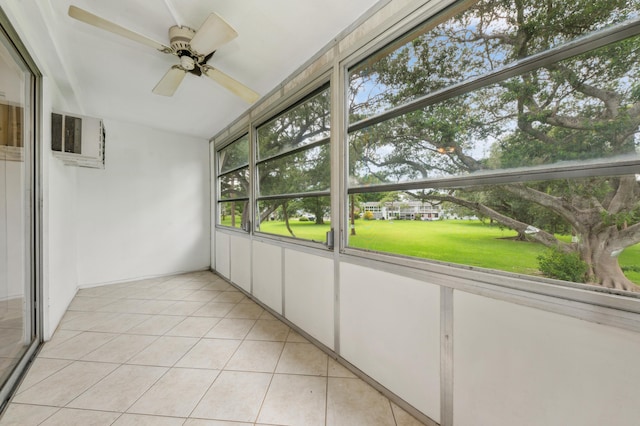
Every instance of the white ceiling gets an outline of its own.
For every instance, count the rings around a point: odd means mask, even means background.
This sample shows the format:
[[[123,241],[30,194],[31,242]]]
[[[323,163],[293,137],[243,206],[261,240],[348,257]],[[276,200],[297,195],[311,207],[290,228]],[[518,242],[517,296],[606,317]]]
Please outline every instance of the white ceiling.
[[[70,18],[67,14],[68,7],[72,4],[168,46],[168,28],[177,23],[197,29],[211,12],[219,13],[240,34],[237,38],[218,49],[209,63],[263,95],[267,94],[359,17],[376,4],[378,0],[155,0],[45,0],[38,3],[54,44],[61,64],[52,72],[57,83],[73,92],[83,113],[94,116],[117,119],[204,138],[210,138],[248,109],[249,105],[209,79],[188,74],[172,98],[152,94],[152,89],[177,58]]]

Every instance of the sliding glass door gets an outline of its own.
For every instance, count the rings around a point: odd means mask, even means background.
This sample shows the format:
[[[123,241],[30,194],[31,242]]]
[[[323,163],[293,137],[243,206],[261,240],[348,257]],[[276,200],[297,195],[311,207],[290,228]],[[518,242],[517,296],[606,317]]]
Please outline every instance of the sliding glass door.
[[[3,14],[0,18],[0,233],[0,407],[4,404],[27,361],[28,357],[37,346],[39,337],[36,315],[36,291],[37,287],[36,248],[36,190],[35,113],[36,77],[34,68],[29,65],[22,54],[19,42]]]

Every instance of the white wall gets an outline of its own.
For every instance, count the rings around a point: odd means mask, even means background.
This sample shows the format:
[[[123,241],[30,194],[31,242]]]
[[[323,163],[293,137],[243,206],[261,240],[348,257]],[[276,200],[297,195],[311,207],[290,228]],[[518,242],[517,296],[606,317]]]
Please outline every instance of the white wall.
[[[206,140],[164,132],[137,125],[105,119],[106,137],[106,166],[104,170],[84,168],[77,169],[77,209],[76,222],[78,254],[77,260],[79,286],[86,286],[189,271],[207,269],[210,264],[210,213],[208,144]]]
[[[640,418],[640,406],[637,399],[640,380],[640,336],[636,333],[462,292],[454,291],[454,425],[484,426],[503,425],[532,426],[536,425],[555,426],[577,425],[586,426],[612,425],[621,426],[637,425]]]
[[[249,266],[251,262],[251,242],[247,237],[230,238],[229,256],[230,262],[229,266],[230,268],[230,280],[246,291],[251,291],[251,269]]]
[[[365,267],[341,262],[339,301],[340,352],[341,356],[364,372],[430,417],[435,421],[440,422],[440,290],[438,286]]]
[[[253,280],[253,294],[268,306],[279,314],[283,314],[283,279],[282,262],[284,249],[274,245],[255,241],[253,244],[252,260]]]

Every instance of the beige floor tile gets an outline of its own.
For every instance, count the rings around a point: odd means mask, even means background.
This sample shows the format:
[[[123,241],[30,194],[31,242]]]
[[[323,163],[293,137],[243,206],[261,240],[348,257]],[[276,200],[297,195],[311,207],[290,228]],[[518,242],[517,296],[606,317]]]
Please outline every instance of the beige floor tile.
[[[357,378],[354,374],[345,367],[337,362],[337,361],[329,357],[328,370],[328,376],[332,377],[351,378]]]
[[[112,426],[182,426],[185,420],[184,418],[168,417],[146,415],[130,414],[123,414]]]
[[[220,320],[219,318],[211,317],[187,317],[181,322],[166,333],[166,335],[171,336],[198,337],[204,337]]]
[[[61,343],[51,347],[45,344],[38,357],[77,360],[112,340],[117,337],[117,334],[110,333],[88,332],[83,332]]]
[[[286,343],[283,352],[276,369],[276,373],[301,374],[305,375],[326,376],[327,374],[328,356],[315,346],[309,343]]]
[[[127,365],[122,365],[81,395],[69,403],[67,407],[99,410],[124,412],[157,381],[160,377],[166,373],[167,369],[162,367]]]
[[[285,324],[279,321],[265,320],[258,320],[245,339],[252,340],[278,341],[282,342],[286,341],[290,328]]]
[[[160,335],[164,334],[186,318],[185,316],[163,315],[153,315],[143,322],[129,329],[126,333],[135,334]]]
[[[419,421],[414,417],[401,408],[395,403],[391,402],[392,409],[397,426],[425,426],[425,424]],[[439,426],[434,422],[430,423],[427,424],[433,426]]]
[[[260,306],[252,302],[253,303],[245,303],[237,304],[234,308],[230,310],[226,316],[226,318],[237,318],[254,319],[258,319],[264,311]]]
[[[193,291],[199,290],[205,287],[208,282],[209,281],[203,281],[194,280],[186,282],[177,284],[176,288],[195,290]]]
[[[55,407],[42,406],[11,403],[3,414],[0,420],[0,424],[3,426],[15,426],[38,425],[59,410],[59,408]]]
[[[55,373],[68,365],[73,361],[67,360],[42,358],[38,357],[35,360],[29,368],[25,377],[22,381],[17,392],[19,393],[24,391]]]
[[[120,413],[114,412],[109,412],[63,408],[50,417],[40,425],[43,426],[66,426],[111,425],[120,415]]]
[[[174,288],[161,295],[158,299],[161,300],[173,300],[178,301],[183,300],[191,294],[197,290],[191,289],[178,288]]]
[[[204,302],[194,301],[179,301],[173,302],[170,306],[160,312],[165,315],[181,315],[186,316],[191,315],[207,303]]]
[[[112,318],[95,325],[88,330],[93,331],[117,333],[126,332],[135,326],[150,318],[150,315],[142,314],[121,313]]]
[[[73,330],[69,330],[57,329],[51,339],[47,342],[46,342],[44,347],[51,349],[56,346],[82,333],[82,331]]]
[[[190,417],[220,420],[248,422],[254,422],[258,414],[262,402],[273,374],[263,373],[242,372],[222,371],[216,380],[192,413]]]
[[[257,372],[274,372],[284,344],[280,342],[256,341],[244,340],[224,369],[229,370],[248,371]]]
[[[208,284],[205,288],[209,290],[224,291],[226,291],[235,290],[233,286],[232,286],[226,282],[221,280],[217,280]]]
[[[76,361],[21,393],[14,397],[14,402],[40,405],[59,406],[64,406],[74,399],[117,368],[116,364],[88,362]]]
[[[327,379],[323,377],[317,377],[275,374],[271,383],[258,418],[258,423],[263,423],[283,425],[290,425],[321,426],[325,425],[325,415]]]
[[[219,339],[202,339],[194,345],[189,352],[184,355],[176,365],[176,367],[214,369],[223,369],[242,341],[237,340]]]
[[[72,330],[87,331],[96,326],[114,318],[118,315],[117,313],[105,312],[94,312],[68,311],[67,313],[61,322],[59,329],[64,330]]]
[[[306,343],[311,343],[307,339],[298,333],[293,330],[291,330],[287,338],[287,342]]]
[[[158,299],[169,290],[167,288],[163,288],[157,285],[150,288],[144,289],[139,289],[136,291],[131,293],[124,297],[139,299],[154,300]]]
[[[236,305],[232,303],[209,302],[192,314],[195,316],[223,317],[229,313]]]
[[[218,370],[172,368],[127,411],[133,413],[172,416],[177,417],[187,417],[192,411],[218,375]]]
[[[142,335],[134,335],[122,334],[81,358],[82,360],[89,361],[93,361],[117,363],[124,363],[155,341],[158,337],[154,336]]]
[[[184,424],[184,426],[253,426],[253,423],[235,422],[219,421],[215,420],[195,419],[189,418]]]
[[[339,426],[396,426],[389,400],[374,389],[359,379],[337,378],[328,377],[327,406],[327,424]]]
[[[276,317],[267,311],[265,310],[261,315],[259,318],[261,320],[266,320],[279,321]]]
[[[99,297],[108,297],[109,293],[112,293],[114,289],[109,286],[98,286],[100,287],[85,288],[79,289],[76,295],[78,296]]]
[[[163,366],[172,366],[181,358],[198,342],[198,338],[166,336],[161,336],[150,345],[127,362],[127,363],[132,364]]]
[[[214,302],[231,303],[238,303],[247,298],[243,294],[237,291],[224,291],[226,292],[221,292],[218,296],[214,298]]]
[[[205,288],[195,291],[183,299],[185,301],[210,302],[222,292],[215,290],[210,290]]]
[[[148,300],[136,299],[115,299],[114,302],[97,309],[97,310],[101,312],[124,313],[140,313],[139,311],[144,304],[148,302]]]
[[[136,313],[154,314],[159,314],[171,308],[177,302],[172,300],[148,300],[137,309]]]
[[[245,319],[233,319],[223,318],[207,333],[206,337],[212,338],[233,339],[244,339],[257,320]]]
[[[121,299],[109,298],[86,297],[80,296],[76,296],[71,303],[68,308],[68,310],[73,311],[85,311],[92,312],[111,304],[120,300]]]

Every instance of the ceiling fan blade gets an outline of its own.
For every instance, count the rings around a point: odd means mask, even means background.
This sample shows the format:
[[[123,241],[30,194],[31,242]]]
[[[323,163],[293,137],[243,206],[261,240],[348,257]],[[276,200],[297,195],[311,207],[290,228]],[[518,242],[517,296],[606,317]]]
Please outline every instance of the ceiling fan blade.
[[[206,55],[214,51],[219,47],[225,44],[238,36],[238,34],[225,20],[215,13],[211,13],[207,19],[197,31],[190,42],[191,49],[201,55]]]
[[[69,16],[80,21],[107,31],[124,37],[146,45],[166,53],[170,53],[172,52],[171,48],[160,43],[145,36],[132,31],[104,19],[100,17],[75,6],[70,6],[68,12]]]
[[[165,96],[172,96],[175,92],[179,86],[186,75],[187,71],[182,68],[179,65],[175,65],[167,71],[167,72],[154,88],[152,92],[155,94]]]
[[[215,68],[208,65],[205,65],[201,67],[202,72],[210,78],[247,102],[251,104],[257,101],[260,97],[260,95],[246,86]]]

